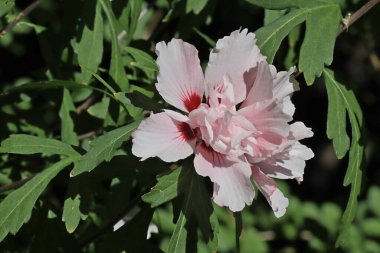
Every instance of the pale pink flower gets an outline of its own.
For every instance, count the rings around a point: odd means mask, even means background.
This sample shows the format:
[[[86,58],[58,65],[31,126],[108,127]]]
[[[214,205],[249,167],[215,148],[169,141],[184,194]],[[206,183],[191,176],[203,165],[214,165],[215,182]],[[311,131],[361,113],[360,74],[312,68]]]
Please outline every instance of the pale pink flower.
[[[197,50],[194,46],[178,39],[173,39],[167,44],[160,42],[156,47],[159,70],[157,89],[166,102],[184,112],[186,115],[170,110],[152,115],[142,122],[134,134],[132,152],[143,160],[152,157],[158,157],[167,162],[174,162],[187,157],[195,153],[194,166],[197,173],[202,176],[209,177],[214,184],[213,201],[220,206],[227,206],[233,211],[241,211],[246,204],[250,206],[254,197],[253,181],[266,198],[278,218],[284,214],[288,205],[288,200],[277,187],[274,178],[302,180],[306,160],[313,158],[313,152],[298,141],[313,135],[312,131],[301,122],[290,123],[295,109],[290,99],[291,94],[298,88],[288,80],[294,69],[287,72],[277,72],[274,66],[267,63],[256,44],[255,35],[244,29],[235,31],[217,42],[216,47],[210,54],[210,59],[204,75],[201,68]]]

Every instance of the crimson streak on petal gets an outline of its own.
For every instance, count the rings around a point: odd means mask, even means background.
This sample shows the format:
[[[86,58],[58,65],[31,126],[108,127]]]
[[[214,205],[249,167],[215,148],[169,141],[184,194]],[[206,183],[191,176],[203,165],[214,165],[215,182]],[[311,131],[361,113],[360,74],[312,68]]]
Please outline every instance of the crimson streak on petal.
[[[201,103],[201,99],[200,95],[199,95],[195,93],[191,93],[191,94],[186,96],[183,100],[184,105],[186,109],[190,112],[198,107]]]
[[[188,124],[184,122],[180,122],[178,125],[178,128],[181,134],[181,136],[184,140],[188,141],[192,140],[196,138],[196,136],[194,132]]]

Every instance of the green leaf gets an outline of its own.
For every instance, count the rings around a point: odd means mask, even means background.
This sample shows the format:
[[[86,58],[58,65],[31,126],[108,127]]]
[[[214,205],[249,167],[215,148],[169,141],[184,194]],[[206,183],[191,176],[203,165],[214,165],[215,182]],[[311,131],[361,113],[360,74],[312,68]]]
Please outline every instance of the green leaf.
[[[350,144],[350,140],[347,134],[346,129],[346,106],[343,98],[337,89],[332,85],[326,85],[326,87],[328,98],[328,103],[327,126],[327,134],[328,138],[332,140],[333,142],[334,149],[338,158],[341,159],[343,158],[349,149]]]
[[[143,201],[150,204],[152,208],[156,207],[177,197],[178,195],[184,191],[184,182],[179,182],[187,177],[179,177],[182,170],[182,166],[168,173],[166,173],[157,177],[157,184],[152,188],[150,192],[147,193],[142,196]]]
[[[50,139],[28,135],[22,134],[16,134],[12,135],[1,143],[0,149],[0,153],[26,154],[32,154],[41,153],[47,155],[52,155],[56,154],[60,155],[75,156],[79,154],[69,145],[58,140]]]
[[[339,5],[333,2],[319,0],[321,1],[294,1],[294,7],[297,9],[291,9],[289,13],[279,18],[256,31],[257,43],[264,55],[266,55],[269,62],[273,62],[274,57],[279,48],[282,41],[296,26],[306,21],[306,31],[304,40],[301,46],[299,61],[299,70],[304,73],[305,80],[308,84],[312,84],[316,77],[320,77],[325,65],[331,65],[333,58],[333,52],[338,28],[342,18]],[[274,1],[268,1],[269,6],[266,8],[283,9],[282,2]],[[262,2],[253,0],[251,2]],[[323,15],[323,19],[319,18]]]
[[[79,64],[82,69],[82,77],[84,83],[88,83],[91,78],[91,72],[97,72],[98,67],[102,60],[103,52],[103,20],[101,11],[101,7],[98,1],[86,1],[84,8],[84,18],[85,24],[83,29],[81,38],[77,48],[78,60]]]
[[[127,32],[125,40],[127,45],[129,45],[132,40],[134,33],[135,33],[142,9],[142,0],[132,0],[128,1],[127,6],[125,9],[126,13],[122,13],[120,22],[127,28],[126,32]]]
[[[275,10],[265,9],[264,20],[264,26],[265,26],[273,22],[277,19],[285,15],[286,11],[287,10]]]
[[[69,157],[58,162],[34,177],[18,189],[9,194],[0,204],[0,241],[2,241],[8,233],[16,234],[23,224],[27,222],[30,219],[35,203],[50,181],[63,169],[73,162],[77,157]]]
[[[369,208],[372,212],[374,214],[379,218],[380,218],[380,206],[378,202],[379,202],[380,198],[380,187],[376,186],[372,186],[369,190],[368,195],[368,206]]]
[[[92,142],[92,146],[89,151],[78,160],[75,164],[74,168],[71,173],[72,176],[76,176],[84,172],[89,172],[97,167],[101,162],[106,161],[110,161],[119,147],[126,141],[128,140],[131,134],[139,125],[140,121],[136,121],[128,125],[118,128],[107,133],[97,138]]]
[[[67,195],[64,203],[62,217],[62,221],[64,221],[67,232],[71,233],[75,231],[79,224],[80,220],[85,220],[88,215],[88,200],[90,188],[89,186],[90,182],[88,182],[87,178],[83,177],[76,177],[70,179],[68,186]],[[87,187],[83,187],[84,184]]]
[[[105,119],[107,115],[110,102],[110,101],[109,97],[104,96],[101,101],[93,105],[87,109],[87,112],[91,115],[97,118],[101,119]]]
[[[152,57],[152,56],[145,52],[141,50],[131,47],[125,47],[126,52],[130,54],[133,58],[136,61],[131,63],[132,66],[136,66],[142,70],[149,76],[153,74],[158,71],[158,68],[155,61]]]
[[[52,81],[46,81],[32,82],[19,86],[14,87],[7,90],[4,93],[0,94],[0,95],[4,95],[21,92],[27,91],[38,90],[55,89],[62,88],[66,88],[70,90],[83,89],[91,89],[102,93],[107,95],[113,98],[112,94],[109,93],[101,89],[87,85],[77,83],[72,81],[54,80]]]
[[[66,143],[69,144],[77,146],[79,143],[77,135],[74,130],[74,123],[71,117],[70,113],[76,111],[70,92],[66,89],[63,89],[63,97],[61,107],[59,113],[59,115],[61,119],[61,140]]]
[[[171,238],[166,253],[179,253],[186,252],[186,246],[187,230],[185,229],[185,225],[187,220],[183,212],[181,211]]]
[[[347,111],[350,121],[352,131],[351,136],[351,145],[349,153],[349,162],[343,184],[345,186],[351,185],[351,189],[349,199],[341,221],[340,231],[336,242],[336,246],[343,245],[347,242],[349,235],[349,229],[356,213],[358,203],[357,199],[361,189],[362,171],[364,155],[364,149],[361,138],[363,119],[361,109],[352,90],[348,90],[342,83],[337,82],[334,76],[334,72],[328,69],[324,69],[324,77],[326,85],[334,88],[342,101]]]
[[[336,4],[322,4],[315,7],[310,8],[311,11],[308,15],[306,21],[306,27],[305,38],[302,44],[300,51],[299,70],[304,73],[305,80],[309,85],[313,83],[316,77],[321,75],[325,65],[329,66],[332,62],[335,43],[337,32],[342,19],[342,17],[339,6]]]
[[[277,19],[273,22],[261,28],[256,31],[257,43],[263,54],[267,56],[268,62],[272,63],[275,55],[278,50],[283,39],[289,34],[292,29],[304,21],[308,13],[308,9],[296,9],[281,17]]]
[[[122,58],[121,50],[118,39],[118,24],[114,14],[111,7],[110,1],[106,0],[99,0],[101,4],[102,8],[106,15],[109,22],[111,37],[111,60],[109,72],[110,75],[118,86],[119,86],[122,91],[129,91],[129,83],[125,71]]]
[[[2,0],[4,1],[0,1],[0,17],[4,16],[7,13],[13,8],[14,8],[15,0]]]
[[[195,171],[192,161],[189,160],[184,162],[183,168],[182,168],[179,181],[182,184],[178,187],[185,189],[184,196],[179,217],[174,231],[170,240],[167,252],[185,252],[186,245],[187,229],[185,226],[187,221],[194,215],[198,223],[203,235],[208,243],[209,248],[211,252],[215,252],[218,244],[217,235],[219,231],[219,226],[217,218],[212,206],[211,199],[205,185],[204,178],[198,175]],[[180,179],[184,177],[184,181]]]
[[[194,12],[192,13],[197,14],[198,14],[203,10],[207,3],[207,0],[187,0],[186,3],[186,13]]]
[[[376,237],[380,238],[380,222],[378,219],[374,218],[368,218],[361,222],[361,224],[360,224],[362,228],[364,233],[369,236]]]
[[[310,0],[245,0],[246,2],[262,7],[266,9],[280,10],[285,9],[299,7],[305,5]]]

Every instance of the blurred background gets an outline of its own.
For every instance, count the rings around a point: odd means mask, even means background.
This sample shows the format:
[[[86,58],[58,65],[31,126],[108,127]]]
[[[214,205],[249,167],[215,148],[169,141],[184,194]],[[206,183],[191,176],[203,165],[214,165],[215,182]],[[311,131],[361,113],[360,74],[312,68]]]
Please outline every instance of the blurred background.
[[[380,5],[369,12],[337,38],[332,68],[340,78],[341,82],[353,89],[362,108],[365,123],[366,163],[361,195],[355,221],[351,228],[351,239],[339,250],[334,246],[342,213],[348,200],[349,190],[342,185],[347,166],[347,157],[341,160],[336,158],[331,141],[326,137],[327,96],[323,81],[319,79],[311,86],[307,86],[301,74],[297,79],[302,89],[292,97],[296,107],[295,119],[303,122],[314,130],[314,137],[302,142],[314,150],[315,158],[307,162],[304,180],[300,185],[295,181],[278,181],[279,186],[289,198],[290,203],[286,215],[279,219],[275,217],[262,195],[258,194],[253,204],[242,213],[243,227],[241,238],[241,252],[263,253],[268,252],[363,252],[380,253],[380,157],[377,153],[380,148]],[[0,38],[0,91],[31,81],[45,80],[52,77],[64,80],[74,80],[80,69],[74,59],[73,45],[78,38],[78,31],[83,13],[84,1],[72,0],[44,0],[10,32]],[[143,2],[143,8],[131,46],[144,50],[154,57],[153,47],[156,42],[177,37],[196,45],[202,64],[207,63],[211,45],[218,39],[241,27],[253,32],[264,25],[264,10],[245,1],[213,0],[205,1],[205,7],[197,14],[187,11],[185,1],[153,0]],[[58,112],[62,94],[57,91],[43,91],[0,97],[0,141],[16,131],[43,136],[54,136],[60,133]],[[0,164],[0,186],[24,178],[41,168],[41,159],[35,158],[21,162],[14,158]],[[162,249],[166,248],[174,228],[171,205],[167,204],[157,209],[153,215],[153,222],[158,228],[159,233],[151,235],[150,243]],[[233,215],[225,209],[215,206],[220,223],[219,244],[218,252],[235,252],[235,226]],[[32,221],[25,226],[18,235],[0,244],[0,252],[26,252],[34,237],[33,222],[39,218],[33,215]],[[300,42],[293,43],[285,38],[274,60],[278,70],[284,70],[297,64]],[[94,108],[80,116],[74,115],[77,133],[84,133],[102,126],[104,122],[95,116]],[[52,184],[52,203],[62,204],[67,189],[59,176]],[[31,1],[16,1],[16,8],[8,14],[0,17],[0,31],[19,13],[29,5]],[[341,6],[343,16],[360,8],[366,1],[350,0],[336,0]],[[109,203],[105,200],[114,195],[115,189],[111,192],[94,192],[94,198],[101,207],[89,207],[96,214]],[[101,68],[107,69],[110,55],[109,27],[105,24],[106,45]],[[47,234],[53,242],[60,233],[64,234],[64,223],[51,219],[52,229],[58,234]],[[123,23],[121,10],[127,1],[113,0],[112,5],[115,14]],[[91,95],[84,92],[73,93],[74,102],[78,105]],[[121,158],[108,166],[113,166],[116,174],[126,168]],[[153,91],[154,77],[147,76],[144,85]],[[207,246],[199,240],[198,252],[207,252]],[[144,172],[152,180],[160,169]],[[297,28],[301,38],[306,29],[302,25]],[[128,66],[130,59],[125,55],[124,62]],[[135,193],[131,188],[129,195],[131,199]],[[100,215],[108,216],[104,209]],[[166,166],[158,161],[159,166]],[[126,178],[131,175],[125,173]]]

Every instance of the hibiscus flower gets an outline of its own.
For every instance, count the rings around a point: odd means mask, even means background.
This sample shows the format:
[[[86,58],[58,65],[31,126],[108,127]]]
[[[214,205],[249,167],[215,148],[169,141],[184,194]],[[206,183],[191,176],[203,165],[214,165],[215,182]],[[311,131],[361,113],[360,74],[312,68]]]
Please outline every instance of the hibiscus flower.
[[[210,178],[214,185],[213,201],[220,206],[226,206],[233,211],[241,211],[246,204],[250,205],[254,198],[253,181],[268,201],[277,217],[284,215],[289,202],[277,187],[274,179],[295,179],[300,182],[304,174],[305,161],[313,157],[313,152],[298,141],[313,135],[312,131],[301,122],[291,123],[295,108],[290,99],[291,94],[298,89],[297,85],[291,83],[289,78],[294,71],[293,67],[287,72],[278,72],[274,66],[267,63],[256,44],[255,35],[245,29],[236,31],[219,40],[210,54],[210,59],[204,75],[201,68],[196,47],[179,39],[172,39],[168,44],[161,42],[156,45],[157,61],[159,72],[156,85],[157,90],[166,102],[183,112],[181,113],[171,110],[165,110],[161,113],[153,114],[142,122],[134,134],[132,150],[133,154],[145,160],[150,157],[157,157],[167,162],[174,162],[187,157],[195,153],[194,168],[199,175]]]

